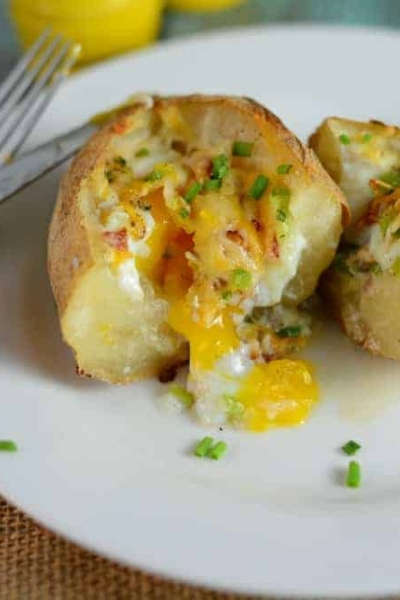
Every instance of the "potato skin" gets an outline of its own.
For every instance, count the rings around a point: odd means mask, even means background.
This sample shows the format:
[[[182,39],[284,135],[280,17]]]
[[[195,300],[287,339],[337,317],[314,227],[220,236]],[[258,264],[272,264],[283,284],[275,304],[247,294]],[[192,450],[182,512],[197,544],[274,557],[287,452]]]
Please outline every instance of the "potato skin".
[[[187,359],[187,345],[178,340],[174,341],[176,349],[172,355],[133,370],[127,375],[122,375],[118,370],[108,371],[104,365],[99,367],[80,356],[67,330],[68,310],[76,300],[77,292],[82,283],[96,267],[99,261],[98,250],[92,241],[86,218],[82,211],[81,200],[87,180],[102,162],[104,153],[115,135],[123,131],[132,116],[144,104],[142,99],[118,111],[106,125],[88,141],[76,157],[61,183],[49,232],[48,245],[48,271],[59,314],[64,339],[73,348],[77,360],[79,373],[116,383],[125,383],[153,375],[158,375],[162,370]],[[305,147],[283,124],[275,115],[256,102],[245,98],[194,95],[183,97],[153,98],[154,107],[177,107],[188,114],[195,125],[205,111],[216,107],[227,117],[221,120],[220,134],[228,136],[237,125],[233,116],[251,124],[249,128],[285,149],[303,167],[310,181],[320,186],[331,204],[332,215],[338,211],[342,216],[342,222],[347,223],[349,212],[344,196],[322,167],[312,150]],[[334,241],[332,246],[322,257],[311,251],[315,258],[315,264],[311,269],[307,263],[310,259],[309,254],[300,262],[297,276],[292,287],[292,295],[300,302],[313,292],[320,272],[332,258],[341,229],[340,217],[333,235]],[[166,338],[170,333],[166,330],[163,334]],[[212,135],[212,131],[205,134]]]
[[[321,294],[326,304],[346,335],[356,344],[375,355],[400,360],[400,301],[400,279],[389,272],[379,274],[369,273],[358,273],[353,276],[331,268],[322,276],[320,287]]]

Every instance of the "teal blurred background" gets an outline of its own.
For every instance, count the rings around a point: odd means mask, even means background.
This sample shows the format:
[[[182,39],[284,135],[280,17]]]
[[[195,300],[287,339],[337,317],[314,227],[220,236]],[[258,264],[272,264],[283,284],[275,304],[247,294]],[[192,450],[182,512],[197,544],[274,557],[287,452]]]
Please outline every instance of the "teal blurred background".
[[[314,22],[350,25],[385,26],[393,28],[400,28],[400,0],[247,0],[247,2],[238,8],[217,13],[182,13],[167,11],[165,18],[161,38],[169,38],[222,28],[244,25],[290,22]],[[0,79],[13,63],[18,55],[18,46],[7,17],[7,0],[0,0]]]

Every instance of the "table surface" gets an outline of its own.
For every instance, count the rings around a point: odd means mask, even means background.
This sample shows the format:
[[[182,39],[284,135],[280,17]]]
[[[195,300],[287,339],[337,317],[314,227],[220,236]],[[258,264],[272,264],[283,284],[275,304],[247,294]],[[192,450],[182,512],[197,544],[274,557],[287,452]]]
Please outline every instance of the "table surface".
[[[37,600],[55,599],[70,600],[108,600],[112,598],[138,600],[172,599],[203,600],[228,600],[234,596],[198,589],[174,582],[168,582],[140,571],[123,567],[80,548],[38,526],[29,518],[0,498],[0,600],[24,599]],[[372,25],[400,27],[400,1],[395,0],[249,0],[244,5],[233,10],[210,14],[167,13],[161,34],[162,38],[175,37],[217,28],[264,23],[301,21],[355,25]],[[7,16],[6,0],[0,0],[0,80],[18,57],[18,46]],[[244,600],[246,596],[235,597]]]

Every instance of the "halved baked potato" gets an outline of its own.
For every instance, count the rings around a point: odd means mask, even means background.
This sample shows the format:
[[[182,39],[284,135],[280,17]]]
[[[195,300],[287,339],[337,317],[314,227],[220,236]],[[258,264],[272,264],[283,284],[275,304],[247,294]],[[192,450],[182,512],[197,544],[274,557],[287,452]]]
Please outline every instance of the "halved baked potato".
[[[366,211],[370,202],[377,194],[390,190],[393,183],[400,185],[400,175],[398,171],[400,164],[400,128],[389,126],[377,121],[363,122],[333,117],[324,120],[310,139],[310,145],[314,150],[325,168],[344,193],[350,206],[351,220],[343,236],[350,241],[354,238],[352,224],[359,220]]]
[[[333,264],[321,278],[320,289],[323,297],[345,332],[352,341],[375,354],[400,360],[400,235],[400,132],[398,128],[374,122],[366,123],[330,118],[323,123],[311,139],[311,144],[330,174],[339,184],[347,196],[353,218],[351,227],[345,231],[343,240]]]
[[[314,292],[320,274],[332,262],[347,213],[345,198],[314,156],[272,113],[250,99],[193,95],[185,97],[146,97],[125,108],[85,145],[62,180],[49,234],[48,271],[58,307],[63,337],[75,352],[80,373],[115,383],[124,383],[152,375],[187,359],[189,341],[193,371],[210,368],[232,351],[241,352],[241,361],[261,360],[283,355],[306,336],[307,324],[302,326],[295,308]],[[206,390],[198,379],[198,396]]]

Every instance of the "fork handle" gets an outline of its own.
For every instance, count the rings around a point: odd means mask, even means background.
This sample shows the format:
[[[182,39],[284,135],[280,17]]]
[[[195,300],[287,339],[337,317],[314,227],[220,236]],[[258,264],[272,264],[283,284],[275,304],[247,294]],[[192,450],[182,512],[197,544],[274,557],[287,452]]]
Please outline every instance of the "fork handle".
[[[50,141],[32,150],[22,154],[18,159],[0,169],[0,203],[5,200],[43,175],[56,167],[76,153],[83,144],[98,128],[97,126],[89,123]]]

